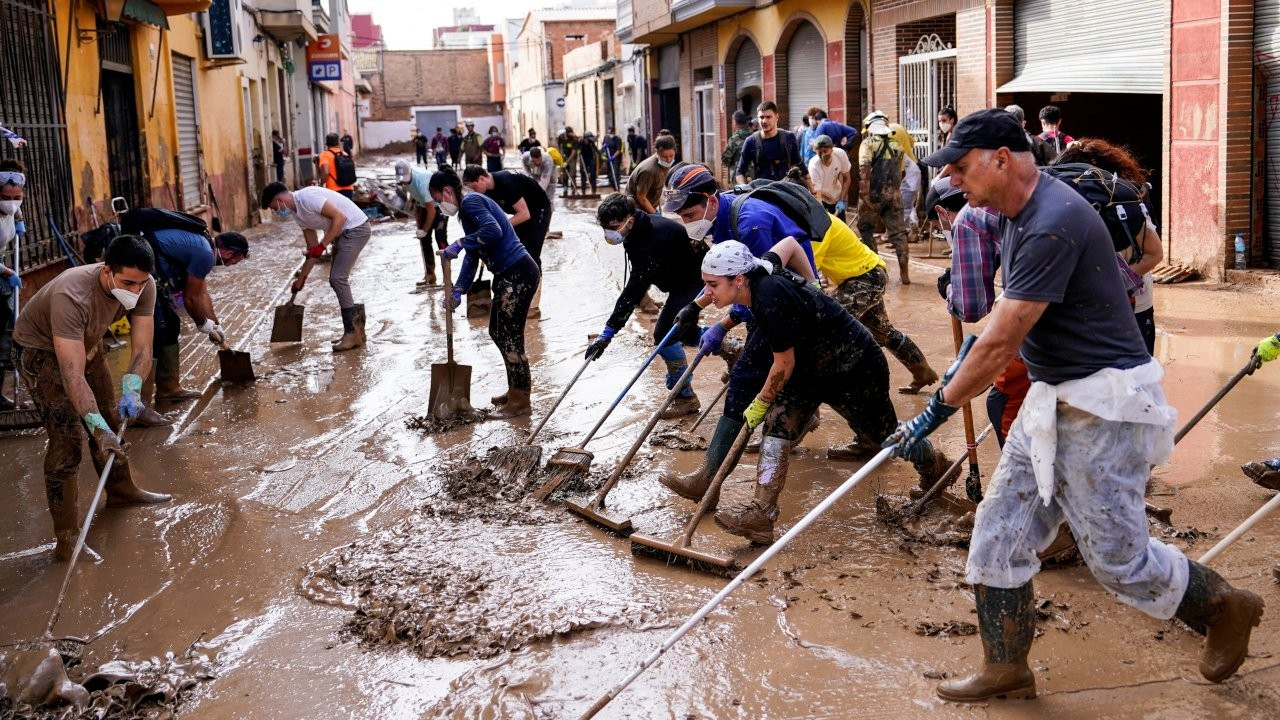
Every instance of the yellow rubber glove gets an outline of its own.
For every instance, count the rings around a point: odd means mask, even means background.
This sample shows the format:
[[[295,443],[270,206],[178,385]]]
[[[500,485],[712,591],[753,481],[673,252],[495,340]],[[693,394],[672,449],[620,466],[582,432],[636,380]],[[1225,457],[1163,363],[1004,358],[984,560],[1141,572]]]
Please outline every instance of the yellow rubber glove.
[[[1266,338],[1259,342],[1256,349],[1256,353],[1259,359],[1264,363],[1274,360],[1280,356],[1280,333]]]
[[[757,395],[744,412],[744,419],[751,429],[754,429],[760,425],[771,405],[765,402]]]

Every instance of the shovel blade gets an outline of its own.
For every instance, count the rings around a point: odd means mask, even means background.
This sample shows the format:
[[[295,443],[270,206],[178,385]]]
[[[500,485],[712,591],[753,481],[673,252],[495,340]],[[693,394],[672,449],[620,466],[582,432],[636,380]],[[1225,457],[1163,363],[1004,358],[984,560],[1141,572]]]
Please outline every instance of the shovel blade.
[[[275,307],[274,318],[270,340],[271,343],[282,342],[302,342],[302,326],[305,306],[291,303]]]
[[[223,382],[250,382],[256,379],[251,362],[250,354],[242,351],[226,350],[219,350],[218,355],[220,370],[220,375]]]
[[[454,363],[432,364],[431,373],[431,381],[428,404],[429,413],[440,420],[448,420],[460,414],[467,414],[474,411],[469,398],[472,366]]]

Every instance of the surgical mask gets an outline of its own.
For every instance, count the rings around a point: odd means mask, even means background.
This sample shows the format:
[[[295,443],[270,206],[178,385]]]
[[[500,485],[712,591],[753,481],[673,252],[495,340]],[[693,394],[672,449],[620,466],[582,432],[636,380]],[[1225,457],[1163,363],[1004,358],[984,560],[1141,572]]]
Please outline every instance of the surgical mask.
[[[952,124],[949,122],[939,122],[939,127],[942,132],[950,132],[952,128]]]
[[[459,207],[453,203],[443,201],[439,203],[442,212],[447,216],[453,217],[457,215],[459,211]]]
[[[111,275],[112,287],[111,294],[119,301],[126,311],[130,311],[135,308],[140,297],[140,293],[133,293],[117,287],[115,287],[114,275]]]
[[[11,215],[16,215],[20,208],[23,200],[5,200],[0,202],[0,214]]]
[[[282,219],[289,219],[292,215],[292,211],[288,208],[283,208],[274,210],[275,217]]]
[[[670,168],[673,164],[673,162],[664,161],[660,159],[657,162],[661,167],[666,168]]]

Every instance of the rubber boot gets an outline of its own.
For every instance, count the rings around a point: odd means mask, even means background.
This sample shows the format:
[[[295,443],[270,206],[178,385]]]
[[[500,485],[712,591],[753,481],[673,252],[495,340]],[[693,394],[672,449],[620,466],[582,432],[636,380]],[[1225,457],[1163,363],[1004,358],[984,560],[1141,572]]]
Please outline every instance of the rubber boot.
[[[46,494],[54,529],[55,543],[54,557],[57,562],[70,560],[80,529],[80,522],[77,505],[78,485],[74,477],[63,480],[46,478]]]
[[[984,663],[980,672],[961,679],[945,681],[938,685],[936,692],[940,698],[955,702],[980,702],[995,697],[1030,699],[1036,697],[1035,678],[1026,661],[1035,633],[1032,583],[1028,582],[1019,588],[1004,589],[981,585],[974,586],[979,632],[984,650]]]
[[[172,494],[152,492],[139,488],[132,480],[127,473],[120,477],[113,471],[106,485],[107,507],[128,505],[164,503],[172,500]]]
[[[669,420],[696,414],[700,409],[700,402],[687,383],[680,393],[660,415],[660,419]],[[666,384],[668,389],[674,388],[676,384],[689,366],[684,358],[683,349],[673,345],[663,351],[675,346],[679,352],[679,359],[664,359],[667,367]]]
[[[360,331],[356,329],[355,320],[357,312],[363,306],[353,305],[352,307],[342,309],[341,314],[344,331],[343,335],[332,349],[334,353],[351,350],[362,346],[363,342]]]
[[[140,394],[140,399],[144,406],[143,411],[131,421],[131,425],[143,427],[171,426],[174,420],[154,410],[154,400],[156,387],[155,382],[155,367],[143,382]]]
[[[531,304],[526,316],[527,319],[540,319],[542,315],[540,309],[540,302],[541,296],[542,284],[540,281],[532,299]]]
[[[885,342],[885,348],[891,352],[897,360],[911,372],[913,380],[910,385],[898,387],[898,391],[903,394],[917,394],[921,389],[937,382],[939,377],[929,364],[919,348],[910,337],[905,334],[895,330]]]
[[[747,504],[736,508],[719,510],[715,516],[715,523],[726,532],[746,538],[756,544],[770,544],[774,541],[773,524],[779,513],[777,501],[785,483],[791,450],[791,443],[785,439],[774,437],[766,437],[763,442],[757,469],[757,482],[754,498]]]
[[[797,438],[792,444],[793,448],[798,449],[809,434],[820,427],[821,421],[820,410],[815,410],[813,414],[809,417]],[[749,442],[745,449],[745,453],[750,454],[759,454],[764,439],[757,439]]]
[[[894,249],[899,268],[900,279],[901,285],[907,285],[911,284],[909,273],[909,247],[905,241],[894,245]]]
[[[880,443],[859,432],[853,441],[845,445],[828,447],[826,455],[828,460],[865,462],[880,452],[881,448]]]
[[[357,304],[353,306],[355,311],[353,317],[353,322],[354,328],[359,336],[360,343],[362,346],[367,344],[366,325],[366,316],[364,304]]]
[[[701,501],[712,480],[726,458],[744,422],[725,416],[721,416],[711,437],[701,465],[691,473],[683,474],[664,472],[657,478],[662,485],[681,497],[694,501]],[[712,500],[710,508],[714,509],[718,502],[718,497]]]
[[[1214,571],[1196,562],[1188,560],[1189,579],[1186,592],[1176,612],[1176,617],[1206,635],[1199,665],[1202,676],[1211,682],[1220,683],[1235,673],[1246,657],[1252,628],[1260,624],[1264,603],[1255,593],[1233,587]]]
[[[506,404],[508,400],[510,390],[508,390],[499,395],[491,396],[491,403],[496,407]]]
[[[1273,466],[1280,465],[1275,459],[1266,461],[1245,463],[1241,468],[1245,475],[1258,485],[1271,490],[1280,490],[1280,470]]]
[[[160,400],[181,400],[199,398],[202,392],[185,388],[180,385],[179,348],[177,344],[167,346],[162,347],[155,359],[155,399]]]
[[[491,416],[497,418],[513,418],[531,414],[530,395],[530,390],[518,390],[513,388],[508,391],[507,402],[494,410]]]

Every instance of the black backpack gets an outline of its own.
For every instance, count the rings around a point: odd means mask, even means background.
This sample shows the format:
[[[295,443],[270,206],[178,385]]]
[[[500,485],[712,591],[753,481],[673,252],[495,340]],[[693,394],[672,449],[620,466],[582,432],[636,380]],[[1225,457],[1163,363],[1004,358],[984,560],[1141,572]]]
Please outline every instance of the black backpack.
[[[142,234],[146,232],[167,229],[181,230],[207,236],[209,228],[203,219],[184,212],[160,208],[137,208],[121,214],[121,230],[128,234]]]
[[[799,142],[794,133],[779,129],[778,133],[784,154],[783,162],[790,166],[791,158],[799,158]],[[756,131],[749,137],[755,141],[754,148],[754,174],[759,175],[764,166],[763,146],[764,138],[761,131]]]
[[[1084,163],[1053,164],[1041,169],[1047,174],[1067,184],[1083,197],[1102,217],[1112,238],[1114,250],[1118,252],[1133,251],[1128,260],[1130,264],[1137,263],[1144,255],[1137,240],[1143,233],[1149,217],[1144,201],[1148,187],[1136,185],[1100,168]]]
[[[784,214],[808,234],[810,242],[821,242],[831,226],[831,216],[806,187],[786,180],[773,181],[765,180],[756,180],[747,185],[734,187],[734,192],[738,193],[731,204],[730,221],[731,231],[735,240],[741,240],[738,227],[741,208],[748,198],[762,200],[782,210]]]
[[[334,174],[337,185],[341,187],[346,187],[354,185],[357,181],[356,166],[351,156],[346,151],[340,152],[333,152],[334,160]]]
[[[875,202],[882,202],[892,197],[895,191],[900,192],[903,178],[903,152],[892,147],[891,135],[879,136],[880,140],[879,146],[874,152],[870,162],[870,176],[869,183],[871,199]]]

